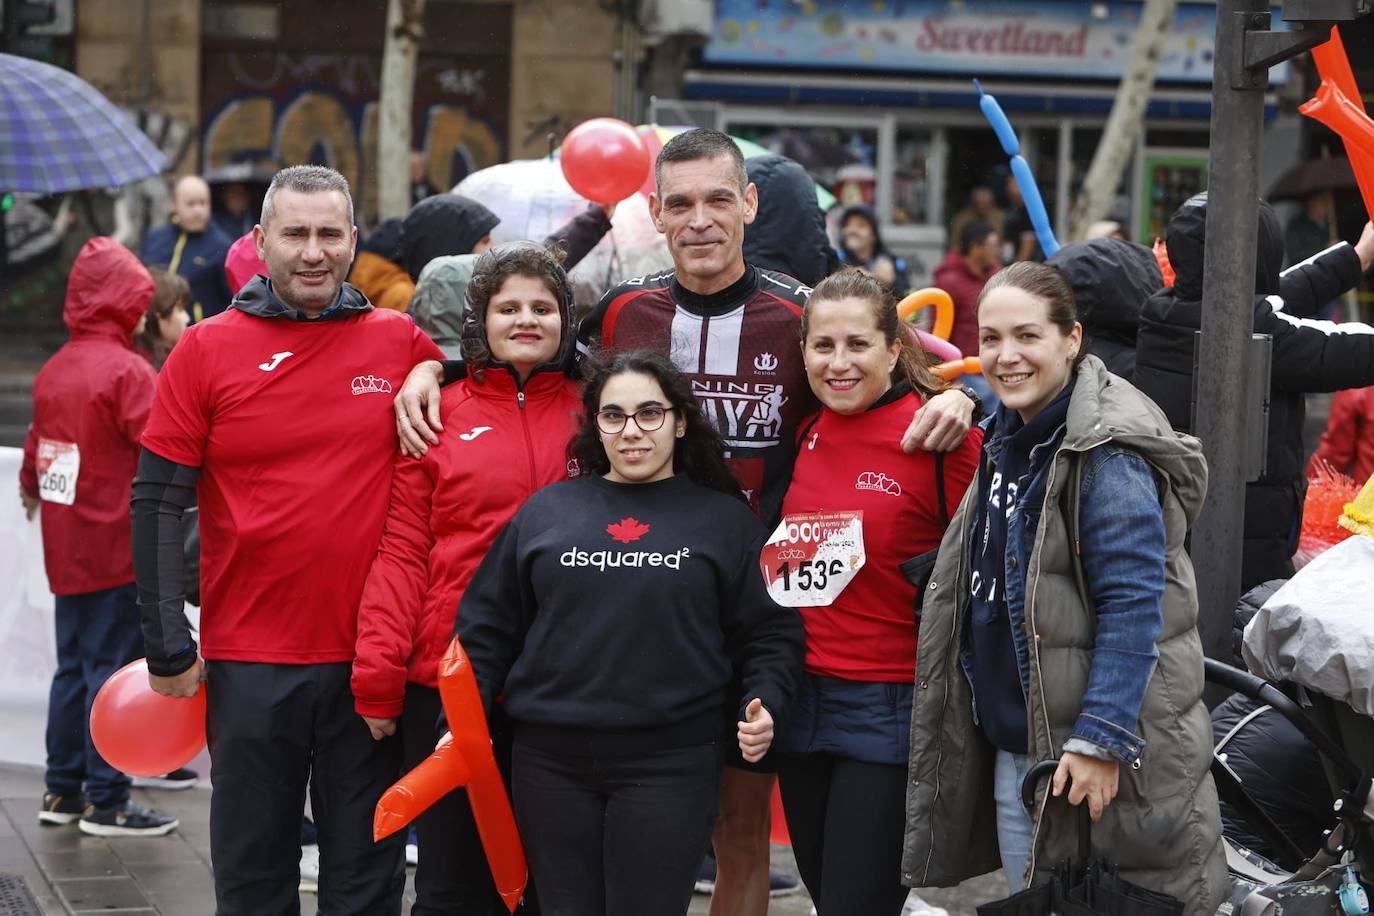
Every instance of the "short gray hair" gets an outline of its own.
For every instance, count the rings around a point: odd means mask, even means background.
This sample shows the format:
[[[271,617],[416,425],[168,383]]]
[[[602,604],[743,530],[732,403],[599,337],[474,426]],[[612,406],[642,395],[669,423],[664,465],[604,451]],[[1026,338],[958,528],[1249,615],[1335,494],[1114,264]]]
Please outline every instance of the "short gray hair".
[[[277,189],[284,188],[300,193],[316,193],[336,191],[342,194],[347,204],[348,221],[351,226],[354,220],[354,208],[347,179],[335,170],[324,166],[312,165],[298,165],[285,168],[277,172],[270,183],[263,200],[259,224],[266,228],[274,213],[274,196]]]
[[[663,166],[668,163],[700,160],[724,157],[729,158],[733,172],[741,194],[745,191],[749,183],[744,157],[739,147],[731,137],[717,130],[706,128],[697,128],[677,134],[662,146],[655,163],[655,187],[661,186]]]

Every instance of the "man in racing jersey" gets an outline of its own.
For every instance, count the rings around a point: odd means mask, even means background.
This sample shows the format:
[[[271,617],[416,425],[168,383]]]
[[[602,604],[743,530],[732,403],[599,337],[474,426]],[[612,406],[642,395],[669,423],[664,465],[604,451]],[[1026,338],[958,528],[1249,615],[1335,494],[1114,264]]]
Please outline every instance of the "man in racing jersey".
[[[758,191],[748,180],[740,148],[726,135],[706,128],[679,134],[663,146],[656,163],[656,192],[650,198],[651,217],[668,242],[675,269],[660,275],[630,280],[608,291],[579,329],[579,346],[623,350],[646,348],[666,353],[689,378],[704,410],[725,438],[731,467],[752,505],[768,519],[778,510],[788,482],[785,469],[798,423],[819,408],[807,381],[799,345],[801,310],[811,289],[787,275],[746,265],[743,255],[744,227],[755,220]],[[719,865],[711,916],[762,916],[768,910],[769,801],[775,776],[767,760],[751,766],[737,756],[728,762],[721,782],[720,813],[713,839]],[[425,363],[414,370],[396,399],[397,424],[404,451],[420,454],[437,438],[440,383],[461,373],[461,363]],[[951,390],[935,397],[915,415],[903,437],[904,450],[956,448],[969,429],[975,402],[962,390]]]

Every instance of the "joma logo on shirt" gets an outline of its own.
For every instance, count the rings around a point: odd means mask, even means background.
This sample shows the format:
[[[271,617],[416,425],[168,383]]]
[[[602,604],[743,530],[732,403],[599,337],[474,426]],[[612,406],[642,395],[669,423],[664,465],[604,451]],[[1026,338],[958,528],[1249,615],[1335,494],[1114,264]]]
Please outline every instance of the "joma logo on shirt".
[[[392,394],[392,386],[387,379],[371,375],[355,377],[352,381],[351,386],[352,393],[356,396],[368,393]]]

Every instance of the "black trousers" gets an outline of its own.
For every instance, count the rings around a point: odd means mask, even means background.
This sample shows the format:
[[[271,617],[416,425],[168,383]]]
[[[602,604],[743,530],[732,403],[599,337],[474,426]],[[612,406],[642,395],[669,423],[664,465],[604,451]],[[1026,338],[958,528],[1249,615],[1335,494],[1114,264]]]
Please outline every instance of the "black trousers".
[[[217,916],[273,916],[299,913],[299,843],[308,783],[320,851],[319,912],[322,916],[399,914],[404,883],[404,832],[374,845],[371,828],[376,803],[400,773],[401,743],[399,736],[375,742],[354,708],[349,663],[294,665],[216,661],[208,663],[207,734],[211,760],[211,853],[215,876]]]
[[[798,869],[818,912],[827,916],[899,916],[909,891],[901,882],[901,858],[905,824],[906,766],[867,763],[824,754],[788,754],[779,756],[779,778],[783,804]]]
[[[416,899],[411,911],[412,916],[493,916],[507,912],[496,891],[465,790],[459,789],[445,796],[416,820],[419,860],[415,875]],[[404,769],[408,772],[433,753],[438,736],[436,725],[441,708],[438,690],[407,682],[401,729],[404,740]]]
[[[594,757],[550,753],[515,739],[512,760],[512,780],[517,821],[545,916],[672,916],[685,913],[716,816],[722,760],[718,745],[702,745],[637,755]]]

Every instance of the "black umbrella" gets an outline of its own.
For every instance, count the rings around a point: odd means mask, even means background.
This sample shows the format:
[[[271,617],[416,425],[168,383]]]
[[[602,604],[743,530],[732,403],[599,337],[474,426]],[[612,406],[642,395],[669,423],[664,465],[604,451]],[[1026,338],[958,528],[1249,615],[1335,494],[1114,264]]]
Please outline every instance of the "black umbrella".
[[[1347,157],[1333,157],[1325,156],[1300,163],[1286,171],[1273,185],[1268,196],[1271,201],[1282,200],[1302,200],[1316,193],[1339,190],[1353,190],[1357,188],[1356,179]]]
[[[1061,863],[1054,868],[1050,879],[1002,900],[977,906],[978,916],[1148,916],[1181,916],[1184,908],[1182,903],[1172,896],[1149,890],[1124,880],[1106,860],[1091,858],[1089,807],[1085,799],[1079,806],[1079,846],[1077,859]],[[1043,778],[1053,774],[1058,765],[1058,760],[1040,761],[1028,771],[1022,786],[1023,803],[1028,810],[1033,809],[1035,786]]]

